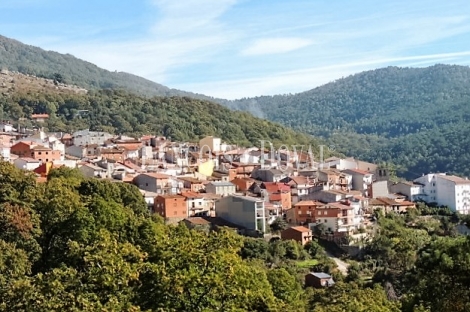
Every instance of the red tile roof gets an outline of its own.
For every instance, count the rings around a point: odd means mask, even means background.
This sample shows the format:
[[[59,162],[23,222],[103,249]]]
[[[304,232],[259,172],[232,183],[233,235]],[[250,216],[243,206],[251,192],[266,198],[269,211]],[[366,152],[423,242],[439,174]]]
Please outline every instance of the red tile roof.
[[[170,176],[165,174],[159,173],[143,173],[143,175],[146,175],[153,178],[158,179],[166,179],[170,178]]]
[[[294,226],[296,227],[292,227],[288,229],[294,230],[300,232],[310,232],[311,230],[303,226]]]
[[[294,205],[295,207],[300,206],[308,206],[323,205],[323,204],[317,201],[307,200],[309,201],[301,201]]]
[[[348,169],[343,171],[356,173],[360,174],[365,175],[370,175],[371,173],[367,171],[358,169]]]
[[[291,189],[289,185],[288,184],[272,182],[265,182],[263,183],[264,187],[268,193],[275,193],[283,191],[284,192],[290,192]]]
[[[188,198],[203,198],[202,194],[191,191],[186,191],[181,193],[182,196]]]
[[[50,116],[47,114],[32,114],[31,117],[32,119],[43,118],[47,118]]]

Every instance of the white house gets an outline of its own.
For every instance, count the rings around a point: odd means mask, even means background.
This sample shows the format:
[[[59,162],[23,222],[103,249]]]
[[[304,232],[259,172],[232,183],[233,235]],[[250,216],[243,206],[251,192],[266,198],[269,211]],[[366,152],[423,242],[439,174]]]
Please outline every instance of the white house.
[[[37,168],[41,165],[41,161],[31,158],[24,157],[22,158],[16,158],[18,159],[14,160],[14,164],[17,168],[29,171],[31,171]]]
[[[221,150],[221,145],[222,143],[220,138],[217,138],[212,136],[208,136],[200,140],[199,145],[201,151],[206,152],[208,151],[213,152],[220,152]]]
[[[422,192],[423,185],[419,183],[406,181],[404,182],[399,182],[390,186],[391,192],[394,193],[398,193],[406,196],[408,201],[414,201],[418,200],[423,191]]]
[[[463,214],[470,214],[470,179],[444,174],[431,174],[433,173],[423,176],[414,180],[414,182],[422,184],[422,194],[418,195],[421,199],[429,203],[434,202],[440,205],[448,206],[453,211]]]
[[[65,144],[59,141],[60,140],[57,140],[50,142],[49,145],[50,148],[55,151],[60,151],[60,160],[64,160],[65,158]]]
[[[73,140],[73,145],[80,146],[84,146],[93,144],[102,145],[108,140],[114,137],[110,134],[106,132],[99,132],[87,130],[81,130],[72,134]]]
[[[149,212],[152,212],[153,210],[155,199],[159,194],[155,192],[146,191],[146,190],[139,189],[144,198],[145,201],[149,209]]]
[[[343,171],[343,172],[352,176],[352,181],[351,186],[353,190],[356,190],[361,191],[364,196],[368,196],[369,194],[370,187],[373,181],[373,174],[369,172],[357,169],[347,169]]]
[[[0,143],[0,159],[6,161],[10,161],[10,153],[11,149],[10,145],[1,145]]]
[[[125,152],[125,157],[123,158],[129,159],[135,159],[139,158],[139,149],[126,149]]]
[[[80,165],[79,169],[83,174],[86,177],[106,177],[107,175],[107,170],[95,165],[91,164],[85,164],[81,166]]]
[[[7,122],[1,122],[0,125],[0,131],[3,132],[14,132],[18,130],[16,129],[15,129],[11,123]]]

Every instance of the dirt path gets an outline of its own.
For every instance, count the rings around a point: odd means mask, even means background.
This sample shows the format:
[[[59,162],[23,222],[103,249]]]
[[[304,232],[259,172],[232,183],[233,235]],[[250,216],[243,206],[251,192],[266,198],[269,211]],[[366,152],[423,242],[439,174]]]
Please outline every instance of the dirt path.
[[[335,257],[331,254],[327,252],[328,257],[329,257],[333,260],[334,260],[338,267],[338,270],[344,274],[345,275],[347,275],[349,264],[336,257]]]

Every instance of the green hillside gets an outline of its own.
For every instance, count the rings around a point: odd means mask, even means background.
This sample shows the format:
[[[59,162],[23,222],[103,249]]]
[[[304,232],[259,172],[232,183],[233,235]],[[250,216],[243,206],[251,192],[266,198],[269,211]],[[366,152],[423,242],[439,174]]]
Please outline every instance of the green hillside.
[[[189,96],[195,98],[212,99],[206,96],[169,88],[165,86],[131,74],[122,72],[113,72],[100,68],[93,64],[77,58],[69,54],[62,54],[51,51],[46,51],[40,48],[24,44],[20,42],[0,35],[0,69],[6,69],[40,77],[53,78],[55,74],[61,75],[65,82],[69,84],[74,84],[87,89],[123,89],[142,96]]]
[[[470,114],[470,68],[462,66],[436,65],[428,68],[403,68],[391,67],[360,73],[296,95],[266,96],[236,101],[228,101],[223,104],[234,109],[250,111],[257,114],[261,111],[264,118],[278,122],[298,130],[322,137],[336,144],[340,151],[352,156],[361,157],[371,161],[389,161],[401,166],[401,174],[411,178],[430,171],[451,172],[470,176],[470,146],[468,141]]]
[[[312,145],[314,151],[318,151],[318,141],[311,136],[299,133],[275,123],[254,117],[247,112],[234,112],[216,103],[185,97],[155,97],[151,99],[136,96],[132,94],[117,90],[101,90],[84,95],[64,94],[37,91],[22,93],[18,92],[10,95],[0,97],[0,114],[3,119],[17,120],[35,113],[47,113],[51,116],[44,125],[48,130],[70,132],[86,128],[116,133],[141,135],[148,133],[163,135],[179,141],[194,141],[208,135],[218,136],[230,143],[235,143],[245,146],[251,145],[260,146],[260,140],[268,140],[275,144],[299,144]],[[78,112],[86,109],[86,113]],[[29,122],[24,122],[26,127]]]

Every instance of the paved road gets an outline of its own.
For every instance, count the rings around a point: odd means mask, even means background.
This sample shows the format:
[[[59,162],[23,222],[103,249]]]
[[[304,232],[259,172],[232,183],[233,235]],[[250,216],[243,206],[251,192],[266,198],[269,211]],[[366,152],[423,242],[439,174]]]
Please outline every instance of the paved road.
[[[338,267],[338,270],[344,274],[345,275],[347,275],[347,271],[348,271],[349,264],[336,257],[335,257],[331,254],[327,252],[327,255],[333,260],[334,260]]]

